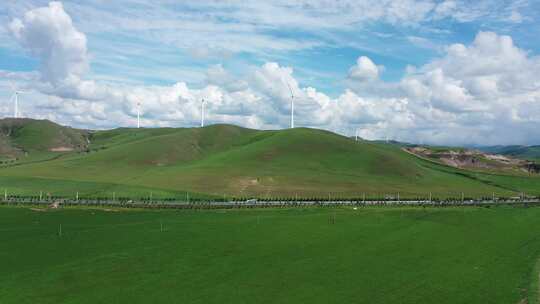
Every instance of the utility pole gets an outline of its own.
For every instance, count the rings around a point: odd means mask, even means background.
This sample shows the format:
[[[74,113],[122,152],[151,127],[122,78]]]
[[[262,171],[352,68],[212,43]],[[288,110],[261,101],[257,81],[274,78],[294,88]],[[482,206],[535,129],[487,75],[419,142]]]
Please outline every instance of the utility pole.
[[[335,224],[335,212],[334,212],[329,216],[328,221],[330,224]]]

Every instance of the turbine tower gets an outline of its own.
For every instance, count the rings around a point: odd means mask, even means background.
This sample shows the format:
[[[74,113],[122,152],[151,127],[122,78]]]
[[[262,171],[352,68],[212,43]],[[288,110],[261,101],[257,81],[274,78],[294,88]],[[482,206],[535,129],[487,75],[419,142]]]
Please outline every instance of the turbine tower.
[[[24,93],[26,93],[25,92],[18,90],[15,85],[11,82],[10,81],[10,85],[12,89],[13,93],[11,100],[14,100],[14,118],[18,118],[18,98],[19,94]]]
[[[202,98],[201,101],[201,127],[204,127],[204,114],[205,104],[206,102],[204,98]]]
[[[137,128],[140,128],[140,102],[137,102]]]
[[[294,128],[294,95],[291,87],[288,82],[287,85],[290,91],[291,97],[291,123],[290,121],[291,128]]]

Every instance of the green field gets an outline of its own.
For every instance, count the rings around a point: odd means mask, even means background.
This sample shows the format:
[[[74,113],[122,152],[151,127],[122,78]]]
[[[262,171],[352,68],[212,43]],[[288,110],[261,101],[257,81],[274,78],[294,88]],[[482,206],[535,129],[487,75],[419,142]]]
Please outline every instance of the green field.
[[[27,151],[26,156],[18,156],[17,161],[0,167],[0,190],[7,190],[10,195],[36,195],[41,192],[74,197],[77,191],[81,196],[96,197],[122,196],[135,198],[144,197],[185,197],[189,191],[193,197],[244,197],[277,198],[288,197],[321,198],[382,197],[389,195],[405,197],[428,197],[430,192],[436,197],[461,197],[462,192],[468,197],[514,196],[522,192],[531,195],[540,195],[540,177],[536,175],[529,176],[476,172],[456,169],[421,159],[402,151],[398,145],[353,140],[344,136],[321,130],[302,128],[272,131],[253,130],[230,125],[214,125],[203,128],[118,129],[92,132],[63,128],[46,121],[29,121],[3,140],[11,145],[3,147],[6,152],[16,149]],[[53,153],[43,147],[58,147],[58,145],[74,147],[72,152]],[[44,137],[37,134],[43,129]]]
[[[536,303],[538,271],[535,267],[540,251],[540,208],[400,208],[272,209],[197,211],[160,211],[69,209],[37,211],[26,208],[0,207],[0,303],[350,303],[517,303],[530,297],[530,303]]]

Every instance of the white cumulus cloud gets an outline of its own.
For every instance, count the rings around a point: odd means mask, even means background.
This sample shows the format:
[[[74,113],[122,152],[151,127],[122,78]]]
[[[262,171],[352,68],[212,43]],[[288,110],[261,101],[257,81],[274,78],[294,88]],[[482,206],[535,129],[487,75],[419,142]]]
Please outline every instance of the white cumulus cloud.
[[[14,38],[23,46],[40,59],[42,79],[55,85],[69,79],[79,79],[88,69],[89,58],[87,52],[87,45],[86,36],[75,28],[69,15],[64,11],[62,3],[58,2],[50,2],[48,6],[39,8],[33,9],[25,13],[23,19],[16,18],[10,23],[8,27]]]
[[[380,68],[375,65],[371,59],[365,56],[360,56],[357,60],[356,65],[350,68],[349,73],[349,77],[352,79],[362,81],[368,81],[377,79],[379,76],[379,70]]]

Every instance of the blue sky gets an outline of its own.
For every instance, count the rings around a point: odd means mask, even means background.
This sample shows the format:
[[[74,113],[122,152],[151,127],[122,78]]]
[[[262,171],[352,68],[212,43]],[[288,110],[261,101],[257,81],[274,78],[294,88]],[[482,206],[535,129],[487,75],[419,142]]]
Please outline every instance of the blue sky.
[[[271,26],[271,17],[260,26],[252,25],[253,30],[271,40],[294,40],[312,42],[320,45],[292,47],[288,49],[268,49],[261,45],[244,49],[238,44],[234,50],[227,50],[228,45],[217,43],[208,55],[195,56],[187,41],[181,47],[176,43],[159,38],[160,31],[174,36],[173,25],[154,28],[150,26],[134,30],[128,26],[124,29],[99,24],[88,32],[88,50],[93,58],[91,66],[94,77],[111,77],[150,84],[170,84],[180,80],[196,86],[203,86],[203,73],[209,66],[220,63],[227,67],[240,70],[269,61],[276,61],[295,68],[297,76],[303,85],[317,87],[328,94],[337,95],[343,88],[341,82],[358,56],[364,55],[385,66],[382,78],[389,81],[395,81],[402,77],[407,65],[423,65],[438,55],[438,49],[453,43],[470,43],[478,31],[495,31],[501,34],[510,34],[517,45],[535,54],[539,52],[540,40],[534,38],[540,35],[540,2],[510,1],[484,1],[486,9],[470,20],[461,21],[454,19],[452,15],[436,20],[422,20],[413,24],[404,23],[402,19],[394,23],[384,20],[352,20],[348,25],[338,21],[329,29],[310,29],[309,25],[300,28],[285,21],[283,25]],[[199,1],[192,5],[183,1],[165,1],[159,4],[160,10],[146,16],[146,10],[155,6],[136,1],[119,1],[115,4],[99,1],[84,1],[82,5],[77,1],[63,1],[66,12],[72,11],[73,22],[91,28],[97,23],[104,22],[118,14],[117,22],[121,22],[123,10],[129,10],[127,15],[145,19],[140,22],[151,22],[157,18],[172,20],[186,16],[193,20],[205,19],[204,15],[213,16],[211,25],[240,25],[257,20],[246,20],[233,13],[228,14],[231,10],[243,11],[241,3],[222,8],[217,5],[201,5]],[[9,41],[3,41],[0,50],[0,69],[11,71],[31,71],[37,69],[39,62],[24,49]],[[0,11],[4,23],[15,17],[19,17],[25,9],[47,5],[48,1],[13,1]],[[205,24],[201,24],[201,31],[193,31],[192,35],[200,36],[193,48],[203,48],[199,40],[206,40],[213,44],[214,33],[205,31]],[[523,20],[517,22],[505,21],[512,13],[510,6],[519,3],[517,11]],[[168,70],[172,65],[178,72],[172,75],[166,73],[162,75],[143,73],[149,69],[158,70]],[[181,74],[186,71],[186,76],[178,79],[171,76]],[[99,20],[100,14],[107,16],[103,20]],[[251,35],[242,33],[248,41]],[[86,16],[84,11],[92,11],[91,15]],[[1,39],[9,40],[5,33]],[[433,1],[440,4],[444,1]],[[134,75],[133,70],[140,72]]]
[[[475,106],[466,111],[453,111],[455,99],[440,100],[438,90],[463,91],[461,98],[483,104],[487,93],[475,94],[477,83],[496,77],[493,89],[502,104],[509,92],[502,93],[503,79],[516,79],[507,74],[501,76],[502,67],[492,62],[493,69],[471,79],[452,70],[452,64],[443,65],[443,79],[458,88],[432,87],[432,74],[447,60],[461,60],[449,51],[451,45],[463,45],[472,57],[481,47],[481,33],[493,33],[495,38],[489,40],[495,51],[504,41],[498,37],[511,37],[515,57],[525,55],[535,69],[540,49],[540,2],[527,0],[509,1],[484,0],[476,1],[443,0],[275,1],[268,3],[257,1],[146,1],[134,0],[110,1],[64,1],[52,6],[49,1],[9,0],[0,9],[0,72],[4,77],[4,85],[0,87],[0,96],[9,99],[10,91],[7,79],[31,91],[26,100],[54,99],[59,112],[43,114],[39,108],[51,108],[41,102],[26,102],[24,112],[37,118],[49,118],[86,127],[112,127],[129,123],[133,113],[126,105],[133,102],[126,92],[142,91],[140,98],[150,90],[178,90],[178,82],[187,85],[186,99],[206,93],[217,97],[214,119],[253,127],[268,128],[286,127],[286,93],[270,91],[285,81],[296,81],[295,88],[304,95],[307,110],[310,101],[329,111],[324,118],[305,115],[305,125],[349,133],[352,128],[371,138],[393,135],[396,139],[452,142],[451,136],[429,125],[420,104],[446,112],[449,128],[467,129],[468,124],[462,121],[475,116],[481,107]],[[102,116],[69,118],[67,104],[100,108],[112,107],[106,95],[121,96],[111,110],[119,111],[117,121],[99,121]],[[344,123],[342,109],[332,107],[347,98],[346,92],[354,92],[357,106],[377,108],[371,118],[350,118],[351,123]],[[224,104],[239,92],[253,99],[245,102],[261,115],[219,116],[230,112]],[[153,126],[173,125],[177,116],[190,126],[197,122],[194,102],[193,109],[171,113],[147,122]],[[398,102],[404,102],[408,109],[399,122],[386,121],[383,116]],[[273,80],[280,84],[266,86],[256,82],[254,74],[272,72],[281,75]],[[528,144],[540,139],[540,135],[512,136],[499,141]],[[413,87],[406,87],[416,79],[430,90],[429,96],[411,95]],[[527,96],[514,96],[522,101],[512,109],[521,114],[519,105],[532,101],[536,105],[537,91],[535,86]],[[216,67],[222,69],[228,79],[210,79],[207,72]],[[373,77],[351,77],[354,68],[361,74],[363,69],[377,69]],[[480,133],[457,139],[455,143],[466,143],[486,138]],[[13,111],[7,99],[0,107],[4,117]],[[67,37],[80,37],[86,38],[84,44],[73,46]],[[72,61],[60,62],[49,54],[59,52]],[[363,56],[369,59],[367,66],[357,66],[357,60]],[[148,113],[158,110],[149,108],[165,98],[148,101]],[[510,118],[514,124],[528,119],[515,117]],[[496,126],[486,126],[484,132],[494,132]],[[490,108],[494,115],[500,115],[501,109]],[[47,41],[56,37],[62,41],[56,44]],[[493,59],[508,54],[493,52]],[[21,28],[14,27],[14,20],[20,20]],[[519,133],[530,128],[520,124]],[[407,132],[400,130],[408,126],[413,128]],[[277,63],[275,70],[267,63]],[[223,87],[243,88],[237,91]],[[120,86],[123,92],[112,92]],[[485,143],[496,143],[495,137]],[[431,119],[440,114],[433,111]],[[389,109],[377,109],[385,104]],[[407,119],[414,122],[402,125]]]

